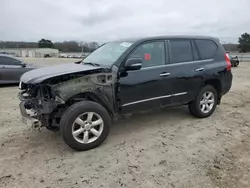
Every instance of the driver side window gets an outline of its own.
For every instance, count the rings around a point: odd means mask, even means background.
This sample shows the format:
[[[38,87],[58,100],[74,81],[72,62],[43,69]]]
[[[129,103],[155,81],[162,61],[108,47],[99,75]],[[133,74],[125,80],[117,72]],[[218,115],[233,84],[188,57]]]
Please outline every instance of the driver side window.
[[[130,54],[129,58],[141,58],[143,59],[142,68],[145,67],[150,67],[154,66],[163,65],[165,64],[165,51],[164,42],[162,41],[158,41],[156,42],[150,42],[142,44],[139,46],[138,46],[136,50]]]

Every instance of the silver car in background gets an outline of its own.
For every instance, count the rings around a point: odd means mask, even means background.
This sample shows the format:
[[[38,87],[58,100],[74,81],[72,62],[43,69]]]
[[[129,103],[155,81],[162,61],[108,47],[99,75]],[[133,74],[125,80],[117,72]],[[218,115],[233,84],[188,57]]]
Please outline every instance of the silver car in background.
[[[25,63],[13,57],[5,55],[0,55],[0,84],[14,84],[19,83],[20,78],[22,74],[35,68],[30,66],[29,66]]]

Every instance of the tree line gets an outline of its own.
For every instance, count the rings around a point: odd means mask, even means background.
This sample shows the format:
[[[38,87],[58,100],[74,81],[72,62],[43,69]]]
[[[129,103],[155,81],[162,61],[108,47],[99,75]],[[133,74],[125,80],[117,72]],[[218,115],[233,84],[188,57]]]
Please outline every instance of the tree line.
[[[91,52],[98,48],[99,44],[96,42],[92,42],[86,43],[88,42],[83,43],[79,43],[75,41],[71,41],[57,42],[54,43],[50,40],[46,39],[42,39],[37,42],[24,42],[6,41],[0,41],[0,48],[53,48],[57,49],[62,52]]]
[[[226,51],[234,51],[234,52],[238,51],[242,53],[249,52],[250,52],[250,34],[246,33],[243,33],[238,39],[238,44],[231,44],[233,43],[223,44],[223,45]]]
[[[97,42],[81,43],[75,41],[71,41],[57,42],[54,43],[50,40],[46,39],[42,39],[37,42],[18,42],[8,41],[6,42],[0,41],[0,48],[51,48],[55,48],[62,52],[91,52],[95,50],[99,45]],[[245,53],[246,52],[250,52],[250,34],[247,33],[243,33],[238,39],[238,44],[231,44],[233,43],[223,44],[223,45],[226,51],[237,51]]]

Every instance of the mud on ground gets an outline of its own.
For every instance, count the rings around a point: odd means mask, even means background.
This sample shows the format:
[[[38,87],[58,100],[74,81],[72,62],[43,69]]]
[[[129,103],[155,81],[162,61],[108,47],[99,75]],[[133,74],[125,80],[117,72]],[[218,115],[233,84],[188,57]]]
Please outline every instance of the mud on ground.
[[[60,187],[70,188],[85,187],[138,187],[145,188],[150,187],[189,188],[212,188],[216,187],[227,188],[241,188],[250,187],[250,76],[250,67],[248,63],[241,63],[240,67],[233,69],[234,79],[232,89],[222,100],[221,104],[212,116],[206,119],[196,119],[189,114],[187,107],[168,108],[147,113],[142,113],[118,120],[112,127],[108,139],[99,147],[90,151],[82,152],[75,152],[65,145],[59,133],[54,133],[43,129],[39,132],[22,123],[18,107],[17,86],[5,87],[0,87],[0,187],[12,187],[24,188],[45,187],[49,188]]]

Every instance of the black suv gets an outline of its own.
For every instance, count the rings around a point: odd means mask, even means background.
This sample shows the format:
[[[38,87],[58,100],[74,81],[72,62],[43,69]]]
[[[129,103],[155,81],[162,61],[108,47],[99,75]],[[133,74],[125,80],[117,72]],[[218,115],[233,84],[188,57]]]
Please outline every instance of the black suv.
[[[64,141],[72,148],[80,151],[90,149],[96,147],[102,143],[109,134],[111,120],[118,115],[157,108],[164,106],[188,105],[191,114],[199,118],[204,118],[209,116],[214,112],[216,105],[220,103],[222,96],[230,90],[232,81],[231,66],[230,60],[224,49],[218,39],[210,37],[190,36],[165,36],[113,42],[104,44],[81,61],[76,63],[59,65],[41,68],[30,71],[24,74],[21,78],[19,87],[22,91],[19,93],[21,114],[27,119],[38,120],[39,125],[45,126],[50,130],[61,130]]]

